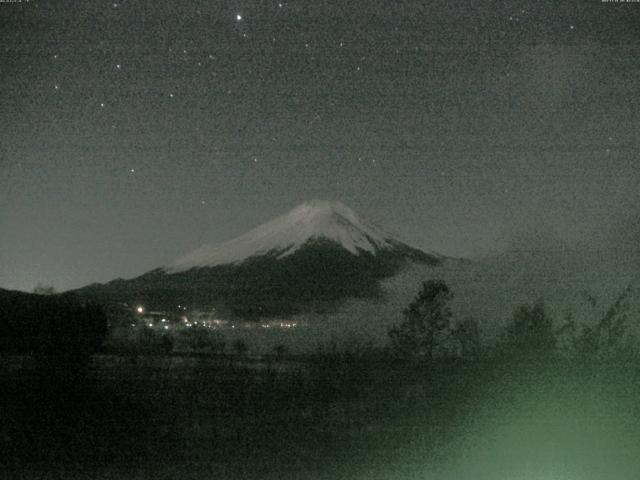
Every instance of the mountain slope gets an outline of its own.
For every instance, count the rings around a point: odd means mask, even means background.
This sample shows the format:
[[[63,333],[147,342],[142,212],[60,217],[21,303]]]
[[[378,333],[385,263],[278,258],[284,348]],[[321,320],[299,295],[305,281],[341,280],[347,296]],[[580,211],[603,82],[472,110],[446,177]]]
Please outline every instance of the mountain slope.
[[[164,266],[131,280],[117,280],[104,285],[91,285],[79,291],[101,302],[138,302],[169,310],[179,305],[188,305],[194,308],[215,308],[228,315],[252,318],[285,315],[312,310],[327,310],[344,298],[375,298],[381,294],[379,281],[396,273],[409,261],[437,266],[444,258],[409,246],[378,228],[362,220],[349,208],[338,202],[315,201],[302,204],[288,213],[262,225],[233,240],[214,246],[204,246]]]

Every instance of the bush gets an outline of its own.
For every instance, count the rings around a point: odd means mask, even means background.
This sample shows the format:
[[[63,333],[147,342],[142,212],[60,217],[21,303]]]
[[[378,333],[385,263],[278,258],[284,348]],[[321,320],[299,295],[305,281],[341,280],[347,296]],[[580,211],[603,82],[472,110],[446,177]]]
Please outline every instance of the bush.
[[[248,350],[248,346],[246,342],[242,339],[238,339],[233,342],[233,347],[237,355],[242,356],[246,354]]]
[[[482,347],[481,342],[481,331],[477,321],[471,318],[467,318],[457,324],[455,328],[452,332],[460,347],[460,355],[466,359],[476,359],[480,356]]]
[[[507,329],[507,335],[512,345],[522,352],[542,353],[554,350],[556,345],[556,338],[553,326],[553,320],[546,312],[544,304],[542,300],[538,300],[533,306],[521,305],[515,310],[510,324]]]

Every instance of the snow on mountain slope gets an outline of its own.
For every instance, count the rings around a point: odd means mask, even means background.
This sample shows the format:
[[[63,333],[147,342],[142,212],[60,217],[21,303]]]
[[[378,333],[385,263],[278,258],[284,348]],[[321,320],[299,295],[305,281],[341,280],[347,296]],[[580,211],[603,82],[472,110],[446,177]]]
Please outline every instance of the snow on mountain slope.
[[[349,208],[340,202],[315,200],[302,204],[285,214],[255,228],[237,238],[218,245],[205,245],[165,267],[165,272],[174,273],[198,267],[209,267],[227,264],[238,264],[251,257],[269,253],[273,253],[282,258],[295,252],[311,239],[326,239],[336,242],[354,255],[358,255],[359,251],[374,253],[379,250],[395,248],[402,243],[393,236],[362,220]]]

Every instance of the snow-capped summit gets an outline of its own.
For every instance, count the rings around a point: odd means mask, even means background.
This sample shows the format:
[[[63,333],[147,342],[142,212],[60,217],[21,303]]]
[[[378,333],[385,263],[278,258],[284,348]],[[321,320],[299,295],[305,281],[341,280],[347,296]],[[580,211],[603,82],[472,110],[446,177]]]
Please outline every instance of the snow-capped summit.
[[[283,258],[297,251],[310,240],[317,239],[330,240],[355,255],[365,252],[374,253],[380,250],[396,248],[401,242],[391,235],[359,218],[353,210],[338,201],[313,200],[302,204],[287,213],[257,227],[234,239],[218,245],[205,245],[181,258],[164,268],[168,272],[173,273],[200,267],[209,267],[228,264],[238,264],[249,258],[267,254],[272,254],[278,258]]]

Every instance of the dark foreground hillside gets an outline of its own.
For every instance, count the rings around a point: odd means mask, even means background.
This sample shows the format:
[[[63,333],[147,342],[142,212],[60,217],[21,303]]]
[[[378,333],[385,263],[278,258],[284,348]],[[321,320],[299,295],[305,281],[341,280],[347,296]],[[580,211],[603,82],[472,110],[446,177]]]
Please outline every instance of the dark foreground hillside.
[[[0,354],[34,355],[40,362],[40,367],[49,366],[57,366],[69,369],[74,363],[83,362],[100,347],[107,333],[107,318],[100,306],[70,293],[54,295],[40,295],[0,289]],[[64,362],[67,365],[56,365]]]
[[[640,364],[638,344],[627,327],[633,323],[624,310],[625,292],[597,323],[580,329],[569,322],[558,329],[541,303],[517,309],[501,340],[490,346],[477,343],[472,321],[450,326],[447,303],[452,295],[442,282],[426,282],[423,291],[405,311],[406,320],[391,332],[389,348],[380,349],[354,344],[344,351],[327,346],[313,355],[293,358],[282,351],[261,357],[248,357],[246,348],[237,347],[235,353],[100,353],[81,369],[45,368],[37,357],[4,354],[0,371],[0,468],[5,478],[50,479],[392,479],[493,480],[521,478],[637,479],[640,472]],[[438,339],[458,339],[461,349],[455,354],[443,353]]]

